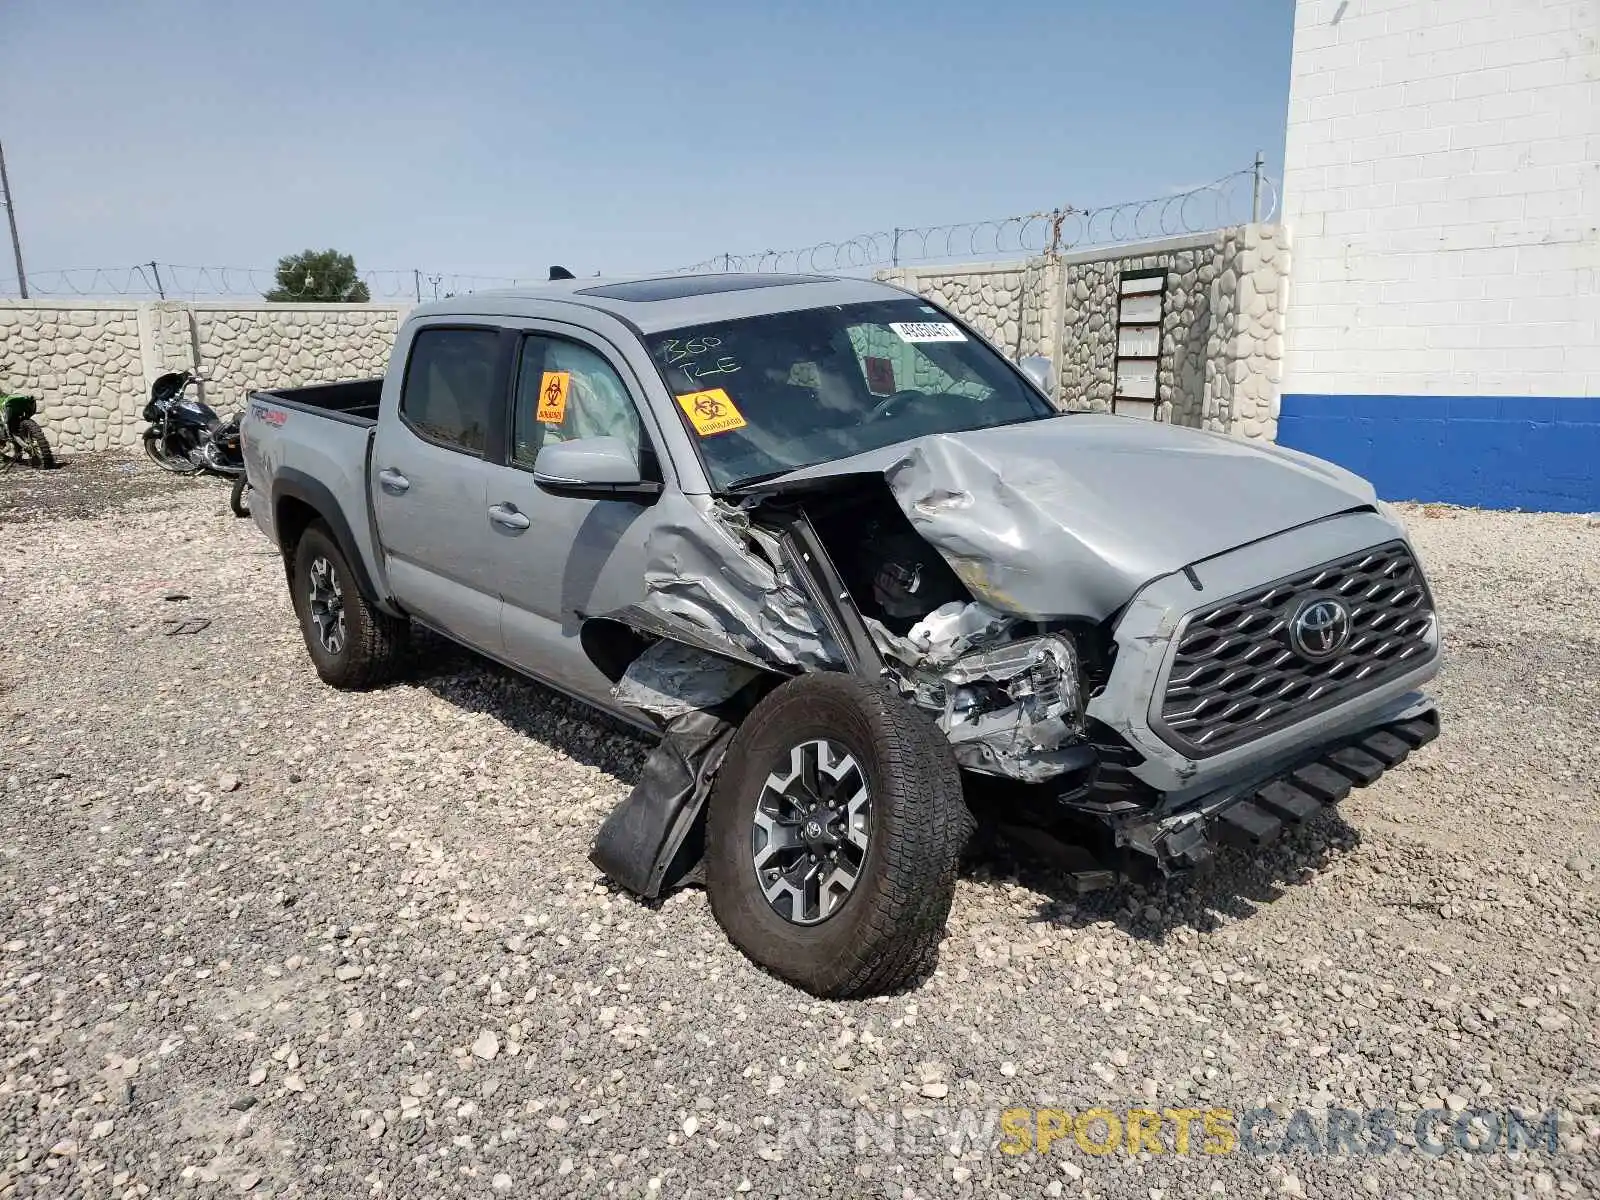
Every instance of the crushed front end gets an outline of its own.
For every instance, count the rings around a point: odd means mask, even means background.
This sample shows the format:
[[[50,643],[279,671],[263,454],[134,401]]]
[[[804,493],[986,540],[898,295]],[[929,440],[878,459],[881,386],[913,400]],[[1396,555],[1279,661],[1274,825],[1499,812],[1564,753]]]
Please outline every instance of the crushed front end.
[[[1000,823],[1042,849],[1065,848],[1071,882],[1084,890],[1144,867],[1172,876],[1205,866],[1219,843],[1261,845],[1399,763],[1438,733],[1438,713],[1421,688],[1438,670],[1439,643],[1432,598],[1399,521],[1376,505],[1334,514],[1165,571],[1130,589],[1107,611],[1093,603],[1113,582],[1037,547],[1001,573],[949,532],[948,512],[973,517],[943,492],[935,505],[884,487],[881,477],[832,480],[733,506],[713,501],[703,523],[661,540],[646,606],[623,621],[655,649],[615,668],[619,701],[660,721],[665,738],[640,786],[603,830],[595,861],[635,890],[651,896],[687,872],[695,852],[694,823],[732,731],[755,698],[789,674],[832,670],[879,677],[939,726],[965,772],[1001,781]],[[1043,612],[1054,581],[1063,599]]]
[[[1192,564],[1150,582],[1116,613],[1099,623],[1009,615],[980,601],[945,602],[902,635],[867,617],[887,674],[908,701],[928,712],[946,733],[964,769],[1031,785],[1007,821],[1068,830],[1032,842],[1069,846],[1083,886],[1109,884],[1130,860],[1169,875],[1204,867],[1219,843],[1261,846],[1394,767],[1439,733],[1435,702],[1420,689],[1439,669],[1439,639],[1432,597],[1402,528],[1383,511],[1365,510],[1340,514]],[[1116,860],[1084,866],[1081,839],[1069,827],[1086,823],[1103,832]]]

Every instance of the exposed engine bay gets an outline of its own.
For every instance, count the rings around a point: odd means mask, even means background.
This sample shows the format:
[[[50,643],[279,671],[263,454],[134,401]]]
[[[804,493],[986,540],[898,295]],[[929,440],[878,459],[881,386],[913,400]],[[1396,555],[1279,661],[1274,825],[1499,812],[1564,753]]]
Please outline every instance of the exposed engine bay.
[[[880,477],[833,482],[796,497],[752,497],[742,506],[713,499],[704,522],[674,530],[653,545],[648,604],[585,626],[595,636],[590,655],[599,665],[622,629],[636,639],[609,670],[618,702],[654,718],[664,735],[633,792],[601,827],[591,858],[639,894],[656,895],[686,879],[696,860],[692,827],[739,723],[774,681],[803,670],[842,670],[883,677],[914,705],[927,712],[949,740],[956,762],[970,771],[1027,784],[1050,782],[1094,759],[1085,744],[1085,681],[1076,640],[1064,622],[1037,623],[978,602],[945,559],[910,524]],[[728,561],[730,547],[738,550],[738,572],[693,570],[696,561]]]
[[[806,512],[834,562],[881,655],[884,669],[911,702],[932,714],[952,745],[958,763],[971,770],[1029,782],[1043,782],[1071,768],[1073,758],[1057,752],[1083,738],[1083,684],[1075,642],[1069,631],[1044,632],[1044,627],[977,602],[941,555],[916,532],[884,487],[870,485],[806,504]]]

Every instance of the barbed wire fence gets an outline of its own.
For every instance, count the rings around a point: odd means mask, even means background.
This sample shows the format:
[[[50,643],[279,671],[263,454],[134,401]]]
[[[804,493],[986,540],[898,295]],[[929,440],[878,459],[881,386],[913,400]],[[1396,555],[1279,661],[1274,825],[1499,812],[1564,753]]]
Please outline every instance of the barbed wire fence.
[[[1272,220],[1277,212],[1280,193],[1258,158],[1254,166],[1199,186],[1155,197],[1086,208],[1068,205],[997,219],[884,230],[796,248],[725,253],[659,273],[771,272],[850,273],[877,268],[1051,254],[1206,232],[1247,221]],[[275,268],[182,265],[153,261],[129,266],[68,269],[27,273],[31,294],[44,299],[260,299],[267,291],[282,290]],[[410,268],[360,271],[372,302],[415,303],[452,295],[545,282],[545,276],[491,276]],[[0,275],[0,294],[15,295],[15,280]]]
[[[1077,249],[1201,233],[1247,221],[1271,220],[1278,209],[1278,188],[1258,163],[1206,184],[1157,197],[1086,208],[1068,205],[1004,218],[932,226],[896,228],[798,248],[721,254],[675,270],[684,273],[735,271],[758,272],[844,273],[872,268],[1064,253]]]

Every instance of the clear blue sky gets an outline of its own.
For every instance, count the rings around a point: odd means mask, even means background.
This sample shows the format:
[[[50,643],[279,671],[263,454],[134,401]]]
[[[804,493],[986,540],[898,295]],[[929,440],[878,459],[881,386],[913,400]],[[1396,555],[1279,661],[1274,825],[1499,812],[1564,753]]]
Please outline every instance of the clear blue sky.
[[[30,275],[50,269],[160,262],[257,266],[309,245],[350,250],[362,268],[421,268],[491,275],[531,275],[558,261],[583,274],[673,267],[723,252],[798,245],[880,228],[958,221],[1161,194],[1247,166],[1260,147],[1275,175],[1282,150],[1293,6],[1290,0],[889,0],[671,3],[355,0],[183,3],[93,0],[0,0],[0,120]],[[9,254],[0,255],[0,293],[15,294]]]

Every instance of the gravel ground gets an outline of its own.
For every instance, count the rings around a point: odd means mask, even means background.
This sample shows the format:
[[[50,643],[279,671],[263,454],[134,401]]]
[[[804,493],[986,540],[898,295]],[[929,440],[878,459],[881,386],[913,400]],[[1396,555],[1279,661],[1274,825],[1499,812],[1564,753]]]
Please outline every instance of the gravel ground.
[[[913,991],[867,1003],[819,1003],[760,974],[724,941],[698,889],[646,906],[609,887],[585,858],[594,829],[635,778],[645,745],[551,693],[443,646],[424,647],[411,680],[372,695],[341,695],[316,680],[295,627],[277,556],[250,523],[229,516],[225,480],[171,481],[134,459],[81,457],[51,475],[0,478],[0,592],[9,649],[1,663],[0,1196],[318,1195],[940,1196],[1600,1195],[1600,1070],[1595,1053],[1600,779],[1600,531],[1582,518],[1407,509],[1447,622],[1446,737],[1258,862],[1229,856],[1207,880],[1166,890],[1121,889],[1076,901],[1053,875],[986,852],[963,874],[937,972]],[[1013,1107],[1397,1109],[1401,1143],[1384,1156],[1084,1153],[1070,1136],[1043,1156],[929,1133]],[[1419,1108],[1562,1109],[1558,1152],[1424,1155],[1405,1143]]]

